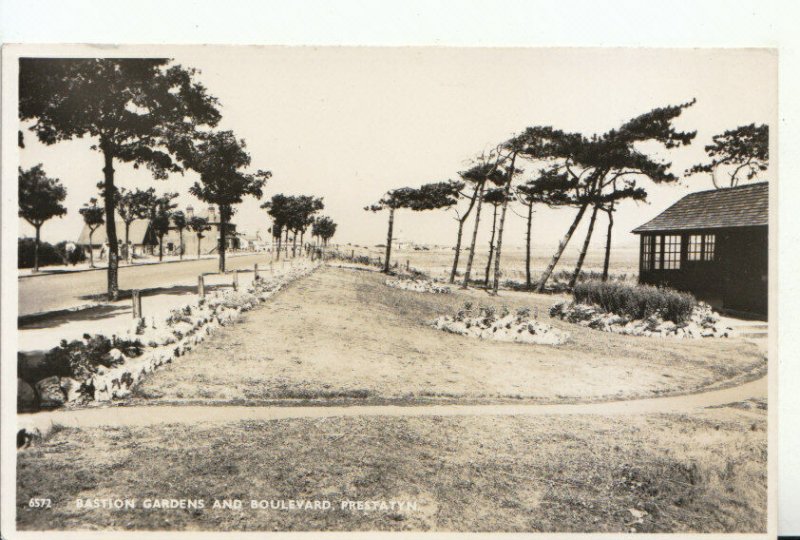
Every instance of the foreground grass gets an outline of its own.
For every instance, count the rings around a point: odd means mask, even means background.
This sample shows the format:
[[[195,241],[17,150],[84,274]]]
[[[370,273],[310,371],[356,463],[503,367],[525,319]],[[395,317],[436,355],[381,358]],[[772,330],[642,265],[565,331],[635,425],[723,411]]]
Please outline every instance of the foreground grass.
[[[765,410],[762,403],[710,409],[692,417],[681,415],[656,415],[641,417],[568,416],[536,417],[387,417],[251,422],[201,426],[186,424],[133,428],[57,429],[47,440],[18,454],[17,513],[19,530],[77,529],[254,530],[376,530],[624,532],[765,532],[767,495]],[[76,509],[75,499],[96,497],[145,498],[204,498],[206,509],[183,510],[143,509],[122,510]],[[332,510],[250,510],[250,499],[302,499],[331,500]],[[417,510],[350,511],[339,509],[341,500],[416,501]],[[243,510],[209,508],[214,498],[244,500]],[[27,504],[30,497],[51,497],[53,509],[31,509]]]
[[[192,352],[145,379],[135,392],[142,402],[204,402],[251,403],[273,400],[355,400],[368,403],[438,401],[479,402],[517,401],[566,402],[642,397],[691,392],[756,376],[765,371],[767,363],[755,345],[738,340],[663,340],[604,333],[550,318],[547,312],[557,296],[506,292],[499,300],[475,290],[436,295],[398,290],[385,286],[381,274],[328,268],[295,283],[233,327],[222,330]],[[449,334],[429,327],[429,321],[442,314],[452,314],[466,301],[511,307],[530,306],[541,320],[572,333],[571,341],[558,347],[482,341]]]

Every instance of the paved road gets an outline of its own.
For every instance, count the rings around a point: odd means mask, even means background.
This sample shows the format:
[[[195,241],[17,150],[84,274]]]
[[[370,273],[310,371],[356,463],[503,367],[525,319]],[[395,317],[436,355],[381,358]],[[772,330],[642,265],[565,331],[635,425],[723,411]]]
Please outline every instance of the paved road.
[[[107,273],[105,268],[91,271],[33,276],[19,279],[19,316],[65,309],[87,304],[98,301],[93,296],[105,293],[107,289]],[[119,272],[119,286],[121,290],[132,289],[142,289],[180,285],[195,285],[199,274],[216,272],[218,268],[218,259],[202,259],[177,262],[120,267]],[[254,264],[267,265],[270,260],[270,253],[253,254],[230,257],[226,260],[228,270],[240,269],[252,269]]]
[[[66,427],[121,426],[145,426],[169,423],[196,423],[200,418],[204,422],[228,423],[249,420],[264,421],[282,419],[379,416],[403,417],[501,415],[528,416],[553,415],[632,415],[670,413],[690,413],[704,408],[723,405],[755,398],[766,398],[768,388],[766,376],[739,386],[687,395],[595,403],[538,405],[515,404],[507,405],[438,405],[404,406],[385,405],[369,406],[217,406],[187,405],[108,407],[73,410],[63,409],[39,413],[18,415],[18,429],[37,430],[44,436],[54,425]]]

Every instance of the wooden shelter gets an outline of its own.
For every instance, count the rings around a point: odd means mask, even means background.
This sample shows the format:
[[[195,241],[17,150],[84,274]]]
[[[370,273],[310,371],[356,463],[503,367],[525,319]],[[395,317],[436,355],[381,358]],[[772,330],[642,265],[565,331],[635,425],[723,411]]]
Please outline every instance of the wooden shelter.
[[[734,187],[693,193],[684,197],[650,221],[633,230],[640,238],[639,283],[665,286],[689,292],[717,308],[735,312],[744,312],[766,317],[768,304],[768,239],[769,183],[761,182]]]

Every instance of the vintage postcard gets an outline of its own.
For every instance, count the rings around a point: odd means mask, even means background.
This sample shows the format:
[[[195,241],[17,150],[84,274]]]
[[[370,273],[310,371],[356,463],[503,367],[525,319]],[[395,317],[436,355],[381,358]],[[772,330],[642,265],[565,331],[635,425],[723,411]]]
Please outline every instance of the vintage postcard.
[[[520,533],[736,533],[764,538],[776,525],[775,426],[776,350],[777,50],[763,49],[126,46],[10,46],[3,49],[3,314],[2,341],[4,503],[13,507],[15,533],[190,531]]]

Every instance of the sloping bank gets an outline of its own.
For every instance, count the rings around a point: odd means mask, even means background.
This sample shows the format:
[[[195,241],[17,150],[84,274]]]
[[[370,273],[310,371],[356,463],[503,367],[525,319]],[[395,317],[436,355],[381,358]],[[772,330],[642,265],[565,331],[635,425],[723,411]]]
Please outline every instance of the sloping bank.
[[[46,408],[56,408],[66,405],[75,406],[107,401],[126,397],[134,386],[142,377],[187,352],[220,327],[234,323],[245,312],[265,301],[288,284],[310,273],[320,265],[304,260],[282,274],[252,282],[249,286],[236,291],[232,289],[207,292],[205,299],[196,299],[172,310],[167,318],[159,320],[151,318],[134,321],[129,329],[120,335],[84,335],[82,340],[64,341],[44,356],[44,368],[50,374],[32,386],[18,379],[18,409],[23,412]]]

